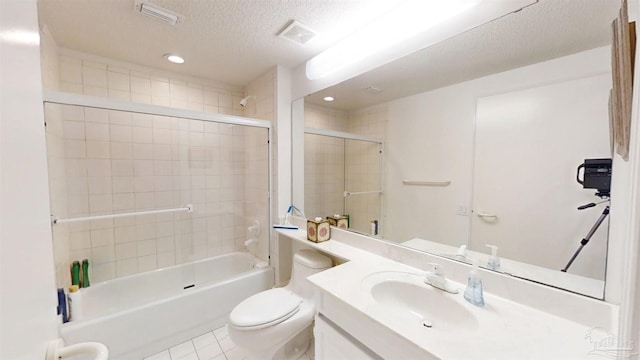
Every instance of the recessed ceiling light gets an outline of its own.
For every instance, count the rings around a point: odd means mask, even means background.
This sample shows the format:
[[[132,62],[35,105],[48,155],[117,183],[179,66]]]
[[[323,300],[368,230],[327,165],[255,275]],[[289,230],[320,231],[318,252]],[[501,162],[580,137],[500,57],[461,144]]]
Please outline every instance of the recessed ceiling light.
[[[323,98],[323,100],[329,102],[334,101],[334,97],[330,96],[327,96]]]
[[[164,57],[169,61],[176,64],[181,64],[185,62],[183,58],[177,55],[173,54],[165,54]]]

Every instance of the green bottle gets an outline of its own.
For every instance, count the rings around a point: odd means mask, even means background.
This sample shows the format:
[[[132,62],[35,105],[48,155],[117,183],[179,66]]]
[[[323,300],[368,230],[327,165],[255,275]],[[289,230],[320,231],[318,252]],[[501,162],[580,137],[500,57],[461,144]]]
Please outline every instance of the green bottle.
[[[89,264],[88,259],[84,259],[82,262],[82,286],[80,286],[84,288],[90,286],[89,273]]]
[[[74,261],[71,266],[71,275],[72,285],[80,285],[80,265],[79,261]]]

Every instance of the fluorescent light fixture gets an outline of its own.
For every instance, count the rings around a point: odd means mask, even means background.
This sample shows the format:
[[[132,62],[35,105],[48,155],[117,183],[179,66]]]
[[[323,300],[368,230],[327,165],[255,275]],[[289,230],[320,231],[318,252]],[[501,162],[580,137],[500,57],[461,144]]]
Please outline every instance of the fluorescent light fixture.
[[[178,55],[172,54],[165,54],[164,57],[169,61],[176,64],[181,64],[185,62],[183,58]]]
[[[37,32],[27,30],[17,29],[8,29],[0,32],[0,42],[4,42],[17,45],[29,45],[34,46],[39,45],[40,41],[40,34]]]
[[[322,78],[337,70],[363,59],[395,44],[419,34],[444,22],[470,9],[478,4],[481,0],[408,0],[387,14],[352,34],[310,60],[306,64],[306,75],[308,79],[313,80]]]
[[[327,102],[331,102],[334,101],[334,97],[330,96],[327,96],[322,99]]]

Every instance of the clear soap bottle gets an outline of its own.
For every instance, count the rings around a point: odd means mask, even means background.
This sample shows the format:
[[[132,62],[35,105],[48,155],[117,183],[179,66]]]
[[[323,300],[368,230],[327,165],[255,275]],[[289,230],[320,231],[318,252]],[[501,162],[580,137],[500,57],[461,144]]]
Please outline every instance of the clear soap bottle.
[[[476,306],[483,307],[485,303],[484,302],[483,290],[482,281],[479,274],[477,261],[474,261],[473,267],[470,271],[468,279],[468,283],[464,293],[464,298],[470,303]]]

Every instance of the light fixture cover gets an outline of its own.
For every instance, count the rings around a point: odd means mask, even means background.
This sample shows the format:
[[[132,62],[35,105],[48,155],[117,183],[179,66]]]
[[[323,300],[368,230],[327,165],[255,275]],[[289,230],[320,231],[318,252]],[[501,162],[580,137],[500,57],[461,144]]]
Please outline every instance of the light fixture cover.
[[[165,54],[164,57],[169,61],[176,64],[181,64],[185,62],[183,58],[181,56],[173,54]]]
[[[319,79],[346,66],[361,60],[397,43],[412,37],[447,21],[477,5],[481,0],[438,1],[410,0],[405,2],[387,14],[359,30],[313,58],[306,63],[306,75],[308,79],[313,80]]]
[[[278,36],[289,41],[291,41],[299,45],[304,45],[308,43],[316,37],[318,34],[307,26],[297,21],[293,20],[287,27],[278,34]]]

